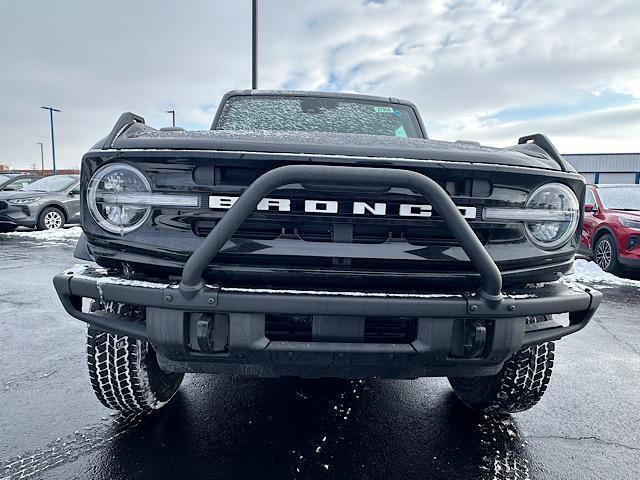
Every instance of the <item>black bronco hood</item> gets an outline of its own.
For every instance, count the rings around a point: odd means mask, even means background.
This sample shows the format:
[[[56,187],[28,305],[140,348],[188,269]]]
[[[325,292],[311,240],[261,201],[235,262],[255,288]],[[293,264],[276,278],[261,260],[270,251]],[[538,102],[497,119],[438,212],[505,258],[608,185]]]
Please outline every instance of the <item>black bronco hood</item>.
[[[401,138],[374,135],[310,132],[231,131],[211,130],[196,131],[158,130],[142,123],[133,123],[111,141],[101,141],[93,148],[128,149],[208,150],[342,156],[351,156],[377,158],[450,161],[504,165],[556,170],[574,171],[567,163],[555,159],[536,144],[526,143],[503,149],[483,146],[474,142],[449,142],[423,139]]]

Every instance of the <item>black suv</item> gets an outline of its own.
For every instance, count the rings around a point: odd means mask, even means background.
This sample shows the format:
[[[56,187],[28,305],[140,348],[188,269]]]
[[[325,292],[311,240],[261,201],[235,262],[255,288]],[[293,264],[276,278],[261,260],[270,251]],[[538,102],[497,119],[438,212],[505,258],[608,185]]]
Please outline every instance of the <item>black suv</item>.
[[[602,298],[598,291],[559,280],[571,269],[580,238],[585,190],[584,180],[564,161],[544,135],[532,135],[505,149],[487,148],[476,143],[430,141],[414,104],[393,98],[324,93],[237,91],[224,96],[210,131],[156,130],[132,113],[123,114],[109,135],[83,156],[81,190],[83,235],[75,252],[78,258],[97,262],[98,268],[80,264],[53,279],[64,308],[73,316],[88,323],[88,361],[93,390],[104,405],[122,411],[149,411],[165,405],[177,390],[185,372],[273,376],[411,379],[426,376],[447,376],[456,393],[473,409],[511,413],[529,408],[540,399],[548,383],[553,362],[553,341],[581,329],[589,322]],[[550,315],[569,312],[568,321],[555,321]],[[84,298],[93,299],[91,308],[82,308]]]

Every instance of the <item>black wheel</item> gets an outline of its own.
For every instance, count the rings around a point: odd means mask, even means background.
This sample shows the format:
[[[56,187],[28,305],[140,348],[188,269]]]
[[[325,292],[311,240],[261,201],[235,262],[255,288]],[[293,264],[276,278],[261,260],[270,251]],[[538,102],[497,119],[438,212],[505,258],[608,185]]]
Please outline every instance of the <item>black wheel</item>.
[[[95,394],[102,404],[109,408],[124,412],[140,412],[147,413],[162,407],[175,395],[182,381],[184,374],[164,372],[160,369],[153,348],[146,342],[124,336],[116,335],[89,327],[87,337],[87,358],[91,383]]]
[[[62,228],[65,224],[65,215],[59,208],[55,207],[46,207],[40,214],[38,219],[37,226],[37,230],[52,230]]]
[[[458,397],[472,409],[483,412],[504,413],[513,413],[527,410],[532,407],[542,398],[551,377],[554,358],[554,342],[548,342],[523,348],[512,355],[504,364],[502,368],[496,375],[481,377],[449,377],[449,381]],[[527,323],[533,323],[550,320],[550,316],[527,317]]]
[[[615,240],[610,234],[606,234],[598,239],[594,248],[594,261],[602,270],[614,274],[618,274],[622,273],[622,267],[618,260],[618,254]]]

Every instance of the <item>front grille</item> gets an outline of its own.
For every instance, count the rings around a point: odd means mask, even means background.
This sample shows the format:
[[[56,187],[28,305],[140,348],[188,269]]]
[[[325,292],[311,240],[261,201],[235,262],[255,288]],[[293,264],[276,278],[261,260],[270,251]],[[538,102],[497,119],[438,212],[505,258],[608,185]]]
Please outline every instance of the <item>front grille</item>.
[[[360,342],[366,343],[405,344],[413,342],[417,335],[417,319],[411,318],[364,317],[364,334]],[[290,315],[270,314],[265,316],[265,335],[269,340],[276,341],[313,342],[313,315]]]
[[[380,244],[393,239],[404,239],[413,245],[419,246],[438,245],[453,245],[457,243],[454,237],[443,222],[432,222],[430,226],[424,226],[418,227],[397,222],[390,222],[380,221],[377,223],[347,224],[350,231],[350,243],[371,244]],[[244,222],[232,237],[238,239],[263,240],[274,240],[280,238],[286,238],[317,242],[331,242],[338,241],[340,237],[336,233],[336,226],[329,223],[296,223],[292,227],[288,222],[266,221],[253,221],[249,220]],[[215,225],[215,221],[207,220],[198,220],[193,225],[193,232],[200,237],[206,237],[212,230]],[[483,241],[484,232],[478,232],[479,238]]]
[[[0,210],[4,210],[8,208],[8,204],[6,202],[0,201]]]

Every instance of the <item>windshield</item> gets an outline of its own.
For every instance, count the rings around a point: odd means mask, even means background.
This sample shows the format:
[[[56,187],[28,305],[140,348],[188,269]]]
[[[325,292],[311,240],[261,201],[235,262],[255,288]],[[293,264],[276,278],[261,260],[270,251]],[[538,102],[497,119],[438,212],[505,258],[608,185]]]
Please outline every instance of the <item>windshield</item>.
[[[226,102],[215,129],[222,130],[259,130],[297,132],[324,132],[366,134],[412,138],[423,138],[414,109],[404,105],[364,100],[325,97],[252,95],[250,96],[232,96]]]
[[[12,176],[4,174],[0,174],[0,184],[2,184],[6,182],[12,178]]]
[[[610,209],[625,210],[640,211],[640,185],[623,185],[625,186],[598,187],[598,191],[601,200],[605,208]]]
[[[71,185],[78,180],[76,176],[58,175],[56,176],[51,176],[40,179],[23,188],[22,191],[31,191],[54,192],[62,191],[71,186]]]

